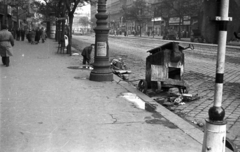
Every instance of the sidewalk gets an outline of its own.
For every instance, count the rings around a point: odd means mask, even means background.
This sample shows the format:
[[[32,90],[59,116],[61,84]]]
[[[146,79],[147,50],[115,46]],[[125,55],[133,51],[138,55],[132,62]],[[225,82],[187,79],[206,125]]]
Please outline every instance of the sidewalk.
[[[11,59],[9,68],[0,65],[0,92],[1,110],[0,114],[1,120],[1,152],[100,152],[104,151],[109,152],[177,152],[195,152],[200,152],[202,148],[203,133],[187,122],[160,105],[158,105],[155,113],[151,113],[141,109],[136,108],[133,104],[121,96],[124,93],[130,92],[135,93],[143,100],[152,103],[151,99],[131,86],[115,77],[113,82],[96,82],[87,80],[91,71],[77,68],[83,59],[79,56],[70,56],[62,54],[56,54],[57,48],[57,43],[49,38],[44,44],[32,45],[26,42],[22,42],[16,41],[16,45],[14,48],[14,55]]]

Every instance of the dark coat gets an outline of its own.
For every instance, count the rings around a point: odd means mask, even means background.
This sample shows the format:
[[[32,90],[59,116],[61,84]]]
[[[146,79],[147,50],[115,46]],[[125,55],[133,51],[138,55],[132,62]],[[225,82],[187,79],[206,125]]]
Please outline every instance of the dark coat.
[[[22,37],[26,36],[25,35],[25,30],[23,29],[22,28],[20,32]]]
[[[18,39],[20,37],[21,33],[20,29],[17,29],[16,32]]]
[[[40,39],[41,35],[41,31],[40,30],[36,30],[35,41],[37,41],[37,43]]]
[[[2,30],[0,32],[0,55],[5,57],[6,56],[12,56],[12,49],[14,48],[12,48],[14,45],[14,39],[12,33],[10,32],[6,29]]]
[[[83,56],[88,60],[92,59],[91,58],[92,46],[88,46],[84,48],[81,55]]]

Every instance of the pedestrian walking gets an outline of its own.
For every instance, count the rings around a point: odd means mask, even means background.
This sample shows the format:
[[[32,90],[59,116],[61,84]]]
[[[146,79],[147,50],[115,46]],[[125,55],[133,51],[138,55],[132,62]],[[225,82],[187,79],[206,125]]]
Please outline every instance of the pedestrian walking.
[[[31,42],[31,31],[29,29],[26,34],[26,37],[29,43]]]
[[[41,34],[41,30],[40,32],[39,26],[36,30],[35,39],[36,44],[38,44],[40,40]]]
[[[9,57],[12,56],[12,51],[14,44],[14,39],[12,33],[8,31],[8,26],[6,25],[2,25],[2,30],[0,32],[0,54],[2,58],[2,62],[7,68],[9,65],[10,61]]]
[[[32,30],[30,33],[31,44],[35,44],[35,40],[36,34],[35,30]]]
[[[25,31],[23,27],[20,31],[21,36],[21,40],[24,41],[25,37]]]
[[[43,27],[41,30],[41,37],[42,43],[44,43],[46,38],[46,33]]]
[[[19,27],[16,31],[17,39],[17,41],[20,40],[21,33]]]
[[[12,33],[14,40],[16,38],[15,33],[15,31],[13,27],[10,31]]]
[[[83,57],[83,62],[81,62],[85,65],[86,64],[90,65],[91,59],[91,54],[94,49],[95,44],[91,44],[91,45],[84,48],[81,54]]]

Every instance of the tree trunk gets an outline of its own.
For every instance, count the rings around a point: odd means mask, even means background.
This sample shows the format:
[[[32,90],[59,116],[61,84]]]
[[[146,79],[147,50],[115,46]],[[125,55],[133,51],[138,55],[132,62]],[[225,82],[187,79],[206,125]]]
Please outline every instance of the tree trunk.
[[[69,13],[68,17],[69,15],[69,30],[67,31],[68,33],[67,32],[69,40],[68,51],[67,51],[70,56],[72,55],[72,49],[71,51],[72,41],[72,28],[73,20],[74,16],[72,11],[71,13]]]
[[[55,40],[58,41],[59,41],[60,29],[60,21],[56,21],[56,27]]]
[[[50,21],[47,21],[47,25],[46,29],[47,33],[47,37],[50,38],[50,27],[51,25]]]
[[[181,27],[183,24],[182,23],[183,17],[180,16],[179,19],[179,25],[178,32],[179,40],[181,40]]]
[[[213,43],[217,44],[218,36],[218,28],[217,23],[215,19],[216,16],[219,16],[219,10],[220,2],[216,1],[204,1],[203,6],[203,13],[202,11],[203,16],[201,30],[201,34],[208,44],[209,43]]]
[[[142,35],[142,25],[140,25],[140,38]]]
[[[62,25],[61,29],[62,29],[60,40],[64,40],[65,30],[65,20],[62,20]]]

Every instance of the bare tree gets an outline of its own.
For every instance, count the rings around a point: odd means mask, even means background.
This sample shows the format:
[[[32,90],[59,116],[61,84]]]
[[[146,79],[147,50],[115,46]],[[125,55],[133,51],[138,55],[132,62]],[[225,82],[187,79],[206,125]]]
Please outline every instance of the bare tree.
[[[88,17],[84,16],[85,17],[81,17],[80,16],[79,21],[78,23],[82,26],[84,27],[83,33],[84,35],[84,30],[89,26],[91,22],[90,22]]]
[[[20,16],[27,13],[28,11],[28,0],[16,0],[14,1],[9,1],[8,3],[13,9],[13,15],[17,17],[17,28],[19,28],[19,22]]]
[[[78,6],[82,6],[81,7],[85,5],[90,3],[92,1],[88,0],[63,0],[63,1],[66,6],[67,11],[69,19],[69,30],[68,28],[69,34],[69,39],[68,52],[71,56],[72,52],[71,50],[72,40],[72,29],[74,14],[75,11]]]
[[[172,17],[178,17],[179,19],[179,26],[178,31],[179,39],[181,39],[181,25],[183,25],[183,22],[184,16],[192,16],[198,14],[202,6],[202,1],[196,0],[163,0],[162,3],[164,5],[165,9],[167,9],[169,10],[167,14]]]
[[[122,7],[123,18],[126,20],[131,20],[135,21],[140,28],[140,31],[137,31],[138,30],[135,26],[135,31],[139,33],[141,37],[142,32],[142,28],[144,23],[151,20],[152,16],[151,6],[143,0],[138,0],[133,2],[132,6],[128,7],[126,5]]]

